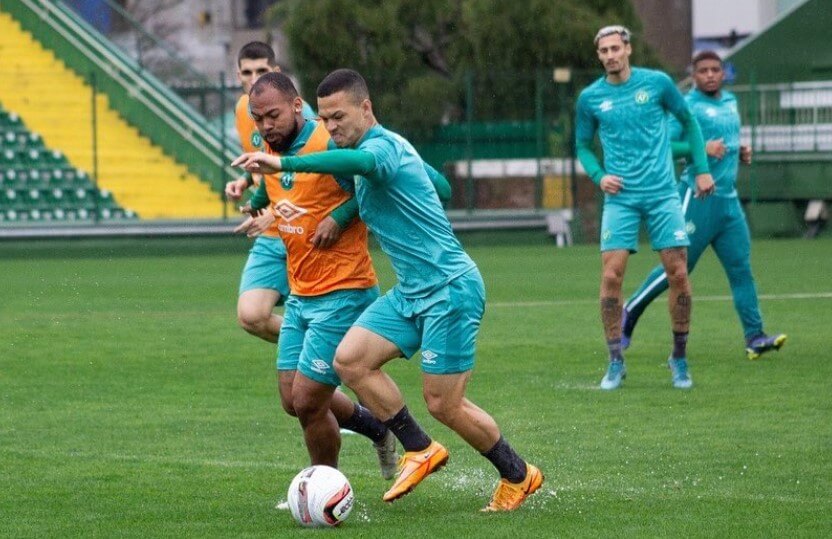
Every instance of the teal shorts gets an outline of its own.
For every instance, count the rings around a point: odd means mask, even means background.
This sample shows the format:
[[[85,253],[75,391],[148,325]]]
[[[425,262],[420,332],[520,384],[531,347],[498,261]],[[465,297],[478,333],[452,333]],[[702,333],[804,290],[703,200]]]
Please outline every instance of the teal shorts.
[[[363,311],[379,297],[379,288],[375,286],[368,289],[339,290],[324,295],[307,297],[290,295],[286,301],[283,321],[279,337],[277,367],[278,371],[297,370],[307,377],[322,384],[337,386],[341,383],[332,366],[336,349],[346,333]]]
[[[411,358],[421,347],[421,370],[429,374],[454,374],[471,370],[474,365],[476,339],[485,308],[485,288],[479,271],[475,268],[452,280],[426,297],[416,299],[403,297],[395,287],[372,304],[355,323],[395,344],[405,358]]]
[[[287,255],[285,246],[280,238],[260,236],[254,242],[242,273],[239,289],[239,294],[254,289],[270,289],[279,292],[281,297],[280,305],[290,293],[286,267],[286,259]]]
[[[607,196],[604,203],[601,230],[601,251],[627,250],[633,253],[637,252],[640,224],[643,219],[646,223],[652,247],[655,251],[679,247],[687,247],[689,243],[682,206],[677,191],[674,194],[648,201],[634,201],[616,196]]]

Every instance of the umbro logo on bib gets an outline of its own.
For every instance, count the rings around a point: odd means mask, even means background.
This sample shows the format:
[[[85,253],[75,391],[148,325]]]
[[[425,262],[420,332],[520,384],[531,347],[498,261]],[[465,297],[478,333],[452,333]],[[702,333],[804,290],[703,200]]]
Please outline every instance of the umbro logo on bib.
[[[289,222],[309,212],[307,210],[296,205],[286,199],[283,199],[273,205],[277,214],[281,216],[285,221]]]

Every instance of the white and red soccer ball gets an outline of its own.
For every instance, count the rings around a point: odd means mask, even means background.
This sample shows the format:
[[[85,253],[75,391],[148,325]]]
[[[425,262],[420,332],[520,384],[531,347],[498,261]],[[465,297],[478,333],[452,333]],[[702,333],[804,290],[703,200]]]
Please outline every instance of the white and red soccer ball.
[[[305,527],[332,527],[337,526],[347,519],[353,507],[354,501],[354,493],[348,480],[341,472],[334,468],[323,465],[316,465],[307,468],[298,473],[292,481],[288,491],[287,502],[292,515],[298,523]]]

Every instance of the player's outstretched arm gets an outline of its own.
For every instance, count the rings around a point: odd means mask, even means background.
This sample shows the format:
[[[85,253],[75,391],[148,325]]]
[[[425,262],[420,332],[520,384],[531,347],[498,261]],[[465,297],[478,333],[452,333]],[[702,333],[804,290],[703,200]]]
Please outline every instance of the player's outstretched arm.
[[[267,174],[273,174],[282,170],[281,165],[281,158],[277,156],[267,154],[264,152],[249,152],[241,155],[232,162],[231,166],[243,168],[250,173]]]
[[[319,152],[315,152],[301,156],[288,156],[281,159],[282,170],[300,172],[314,172],[338,176],[355,175],[368,175],[375,169],[376,161],[373,154],[365,150],[347,149],[336,149]]]

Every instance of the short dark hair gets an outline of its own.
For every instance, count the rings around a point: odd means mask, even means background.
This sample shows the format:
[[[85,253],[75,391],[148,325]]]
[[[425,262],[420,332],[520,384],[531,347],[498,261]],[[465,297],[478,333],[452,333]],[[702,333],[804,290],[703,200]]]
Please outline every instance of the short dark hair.
[[[291,79],[283,73],[279,72],[270,72],[259,77],[253,85],[249,94],[253,96],[261,94],[265,90],[267,86],[275,89],[289,100],[293,100],[300,95]]]
[[[369,91],[365,80],[357,71],[350,69],[337,69],[326,76],[318,86],[316,95],[320,98],[329,96],[342,91],[350,93],[357,103],[365,99],[369,99]]]
[[[244,45],[240,50],[238,54],[238,68],[244,59],[253,60],[261,59],[265,58],[270,66],[274,67],[276,64],[276,55],[272,47],[264,42],[257,41],[253,41]]]
[[[722,64],[722,58],[715,51],[711,50],[703,50],[694,55],[691,61],[691,65],[695,68],[696,64],[701,61],[706,60],[715,60]]]

